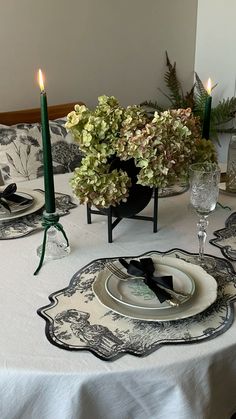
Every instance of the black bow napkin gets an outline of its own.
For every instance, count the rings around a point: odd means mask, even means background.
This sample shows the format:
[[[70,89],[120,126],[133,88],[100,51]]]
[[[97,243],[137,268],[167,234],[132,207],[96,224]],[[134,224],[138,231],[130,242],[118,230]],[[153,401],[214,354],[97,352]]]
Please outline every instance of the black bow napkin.
[[[11,212],[11,208],[10,207],[11,203],[16,203],[20,205],[26,204],[31,201],[31,200],[19,195],[15,194],[17,187],[15,183],[11,183],[13,184],[9,184],[4,190],[0,192],[0,205],[1,205],[9,212]]]
[[[127,269],[127,273],[133,276],[143,277],[144,282],[155,294],[161,303],[168,299],[172,299],[169,293],[168,294],[168,289],[173,290],[173,279],[171,275],[163,276],[154,276],[155,268],[153,262],[151,258],[144,258],[139,260],[131,260],[129,264],[125,259],[119,257],[119,262]],[[160,288],[157,284],[164,286],[166,289],[166,291]]]

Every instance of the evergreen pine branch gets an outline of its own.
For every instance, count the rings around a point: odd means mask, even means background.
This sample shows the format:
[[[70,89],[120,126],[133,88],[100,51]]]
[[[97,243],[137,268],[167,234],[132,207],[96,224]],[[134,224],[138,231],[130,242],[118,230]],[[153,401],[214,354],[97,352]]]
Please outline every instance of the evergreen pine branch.
[[[182,86],[177,76],[176,67],[176,62],[172,65],[166,50],[166,65],[168,69],[164,76],[165,83],[170,93],[166,93],[159,89],[160,92],[169,100],[170,104],[169,108],[186,108],[190,107],[192,110],[194,115],[199,117],[201,122],[203,122],[206,101],[208,94],[198,74],[195,71],[195,82],[190,91],[185,94],[183,93]],[[220,144],[218,133],[235,133],[236,129],[234,126],[225,128],[224,125],[226,124],[234,118],[236,114],[236,97],[224,99],[218,103],[215,107],[211,109],[210,138],[214,139]],[[144,101],[141,105],[160,112],[167,108],[161,106],[155,101]],[[216,83],[212,88],[212,91],[217,85]]]
[[[175,105],[175,101],[173,101],[173,98],[167,94],[160,88],[157,89],[162,93],[163,97],[164,96],[169,100],[172,106],[171,107],[171,108],[175,108],[176,107]]]
[[[207,96],[207,94],[203,95],[197,94],[195,94],[194,102],[194,106],[193,110],[194,114],[195,114],[199,117],[200,117],[201,122],[203,120],[205,105],[206,100]]]
[[[210,139],[212,139],[216,140],[216,141],[220,147],[220,142],[218,134],[218,129],[217,131],[215,124],[214,126],[214,122],[213,124],[211,119],[210,130]]]
[[[169,59],[167,51],[166,52],[166,64],[168,68],[168,69],[164,75],[164,80],[170,92],[170,96],[167,96],[171,102],[174,107],[182,107],[183,98],[182,93],[181,94],[182,90],[181,84],[178,79],[176,71],[176,63],[175,61],[173,66]]]
[[[204,96],[208,93],[207,92],[200,78],[196,72],[195,73],[195,77],[196,81],[195,82],[196,90],[196,94],[199,96]]]
[[[189,108],[189,106],[192,110],[194,108],[195,102],[194,96],[195,84],[194,84],[189,92],[186,92],[184,99],[183,106],[184,104],[184,108]]]
[[[236,128],[232,126],[233,127],[227,128],[217,128],[217,132],[220,133],[235,134],[236,134]]]
[[[216,107],[212,108],[211,115],[211,117],[213,124],[217,126],[225,124],[232,120],[234,117],[236,113],[236,98],[232,96],[231,100],[230,98],[224,99],[217,104]]]
[[[141,103],[140,106],[145,106],[151,109],[153,109],[160,112],[164,111],[164,108],[159,105],[157,101],[145,101]]]
[[[194,113],[195,113],[199,116],[201,121],[203,120],[204,111],[205,107],[206,97],[207,99],[208,94],[200,78],[196,72],[195,73],[195,79],[196,79],[195,83],[195,87],[194,106]]]
[[[195,85],[195,99],[194,110],[201,119],[203,118],[204,111],[205,107],[205,103],[208,96],[208,93],[203,84],[200,78],[196,72],[195,71],[195,76],[196,80]],[[218,85],[216,84],[212,86],[212,90]]]

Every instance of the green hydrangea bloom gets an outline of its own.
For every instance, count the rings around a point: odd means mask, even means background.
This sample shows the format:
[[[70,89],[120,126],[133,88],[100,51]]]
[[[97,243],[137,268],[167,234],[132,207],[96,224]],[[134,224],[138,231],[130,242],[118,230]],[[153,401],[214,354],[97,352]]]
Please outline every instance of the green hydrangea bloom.
[[[138,183],[144,186],[157,187],[164,187],[173,183],[178,179],[186,178],[189,164],[198,161],[216,161],[216,155],[212,141],[201,139],[199,120],[193,116],[191,109],[181,109],[156,112],[152,118],[148,116],[142,107],[136,105],[125,108],[121,107],[114,96],[109,97],[104,95],[98,98],[98,104],[94,110],[90,110],[84,105],[76,105],[74,110],[68,114],[66,128],[70,130],[85,156],[80,167],[75,170],[71,183],[72,188],[81,203],[88,203],[103,207],[114,206],[128,197],[131,181],[126,172],[119,170],[109,170],[113,155],[123,160],[134,159],[136,165],[139,169]]]

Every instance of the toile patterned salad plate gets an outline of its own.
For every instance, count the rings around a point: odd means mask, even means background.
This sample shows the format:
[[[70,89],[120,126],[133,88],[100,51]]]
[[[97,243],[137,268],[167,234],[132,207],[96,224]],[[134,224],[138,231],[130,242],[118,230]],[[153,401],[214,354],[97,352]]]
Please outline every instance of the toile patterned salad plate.
[[[114,299],[120,303],[131,307],[140,309],[157,310],[170,309],[170,304],[166,301],[160,303],[154,292],[144,283],[143,278],[133,278],[126,280],[119,279],[115,274],[110,274],[105,281],[105,288],[107,293]],[[153,260],[155,269],[154,276],[172,276],[173,284],[173,289],[177,292],[183,292],[186,296],[180,299],[180,304],[187,302],[193,295],[195,291],[195,283],[192,277],[187,274],[181,269],[166,264],[157,258]],[[126,269],[122,266],[121,270],[125,273]],[[120,263],[117,263],[117,268],[120,269]]]
[[[217,281],[201,267],[185,261],[175,258],[153,255],[154,266],[160,263],[166,266],[166,268],[170,267],[170,275],[173,271],[173,268],[182,271],[186,276],[192,279],[188,282],[183,282],[183,289],[179,283],[180,288],[176,287],[176,291],[183,291],[189,290],[191,294],[191,298],[187,301],[177,307],[169,306],[164,303],[158,305],[156,309],[152,306],[141,307],[134,303],[135,299],[133,296],[132,304],[125,304],[117,298],[114,298],[107,289],[107,282],[111,276],[110,272],[106,268],[99,272],[93,284],[93,290],[100,303],[111,310],[126,317],[148,321],[159,322],[186,319],[202,312],[213,304],[217,297]],[[131,293],[128,298],[131,299]],[[184,274],[183,277],[186,281]]]

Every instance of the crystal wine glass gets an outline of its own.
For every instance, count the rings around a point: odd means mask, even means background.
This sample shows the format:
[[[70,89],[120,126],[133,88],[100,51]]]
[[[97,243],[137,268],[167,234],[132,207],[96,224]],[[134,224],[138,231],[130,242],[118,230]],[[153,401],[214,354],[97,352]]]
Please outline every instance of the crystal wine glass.
[[[219,191],[220,173],[220,169],[216,163],[197,163],[190,166],[189,172],[190,188],[190,201],[192,206],[195,210],[199,217],[199,221],[197,224],[198,229],[199,249],[199,253],[198,260],[200,265],[203,266],[205,261],[204,254],[205,243],[207,235],[206,231],[208,224],[207,218],[210,213],[214,211],[217,203]]]

